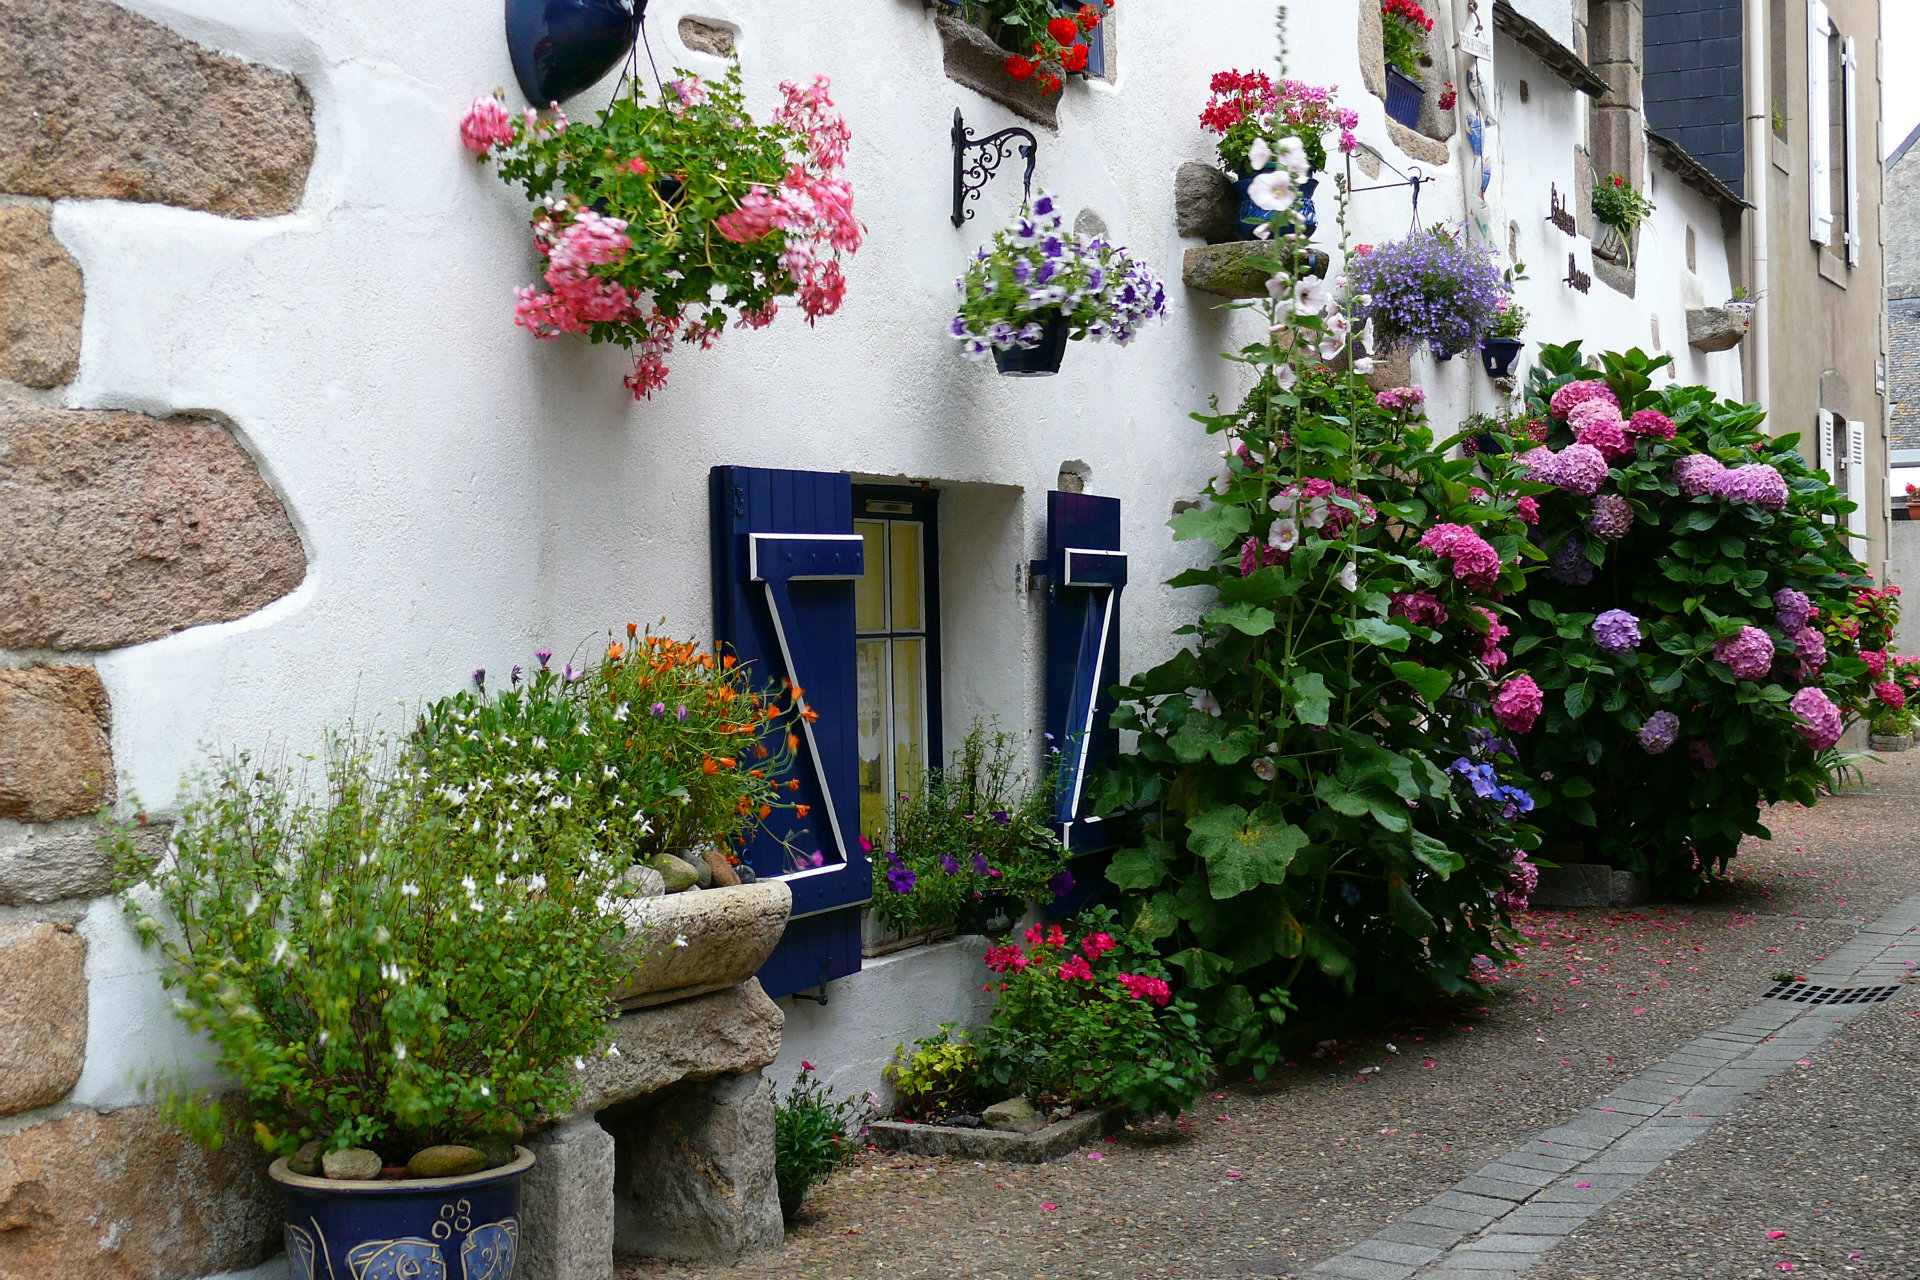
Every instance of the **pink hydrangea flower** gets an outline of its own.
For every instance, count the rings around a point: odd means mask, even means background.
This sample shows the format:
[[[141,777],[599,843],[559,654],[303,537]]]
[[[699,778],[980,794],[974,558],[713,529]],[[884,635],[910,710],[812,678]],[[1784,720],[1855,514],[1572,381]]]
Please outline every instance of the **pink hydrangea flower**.
[[[1522,496],[1517,500],[1516,505],[1519,514],[1528,525],[1537,525],[1541,516],[1537,500],[1531,496]]]
[[[1765,677],[1771,669],[1774,658],[1774,645],[1767,633],[1756,627],[1744,626],[1737,635],[1716,641],[1713,651],[1715,659],[1728,665],[1738,678],[1758,680]]]
[[[513,137],[510,113],[501,101],[491,96],[484,96],[475,99],[463,118],[460,127],[460,135],[463,146],[483,156],[495,146],[510,143]]]
[[[1871,675],[1877,680],[1885,675],[1888,663],[1887,656],[1884,651],[1870,651],[1864,650],[1859,653],[1859,657],[1867,666]]]
[[[1541,445],[1519,456],[1518,461],[1526,470],[1526,479],[1532,482],[1550,484],[1555,482],[1555,471],[1557,456],[1551,448]]]
[[[1427,591],[1395,593],[1391,598],[1390,616],[1402,617],[1420,626],[1437,628],[1448,621],[1449,614],[1437,596]]]
[[[1697,497],[1713,492],[1726,468],[1718,459],[1708,454],[1691,454],[1681,458],[1675,463],[1672,474],[1677,485],[1683,494],[1690,497]]]
[[[1491,610],[1475,605],[1470,607],[1488,623],[1488,632],[1482,639],[1480,659],[1489,672],[1496,671],[1508,662],[1508,656],[1499,646],[1510,633]]]
[[[1437,558],[1451,561],[1453,574],[1456,578],[1479,590],[1491,589],[1497,580],[1501,565],[1497,552],[1469,527],[1456,524],[1440,524],[1427,531],[1419,541],[1419,548],[1432,552]]]
[[[1513,855],[1505,887],[1495,894],[1495,903],[1510,912],[1522,912],[1528,910],[1531,894],[1537,889],[1540,869],[1528,861],[1525,852],[1516,850]]]
[[[1823,633],[1814,628],[1804,626],[1792,634],[1795,653],[1801,664],[1800,678],[1804,681],[1809,673],[1817,673],[1824,665],[1828,657]]]
[[[1552,482],[1561,488],[1582,496],[1592,496],[1605,481],[1608,473],[1607,461],[1599,449],[1584,443],[1575,443],[1562,450],[1555,456]]]
[[[1883,680],[1873,686],[1876,698],[1890,710],[1897,712],[1904,709],[1906,702],[1906,694],[1899,684],[1890,680]]]
[[[1664,441],[1672,441],[1676,433],[1676,426],[1670,418],[1657,410],[1645,409],[1635,413],[1629,421],[1626,429],[1628,436],[1657,438]]]
[[[1525,733],[1530,730],[1544,709],[1543,694],[1533,679],[1525,673],[1519,673],[1507,679],[1502,685],[1494,701],[1494,715],[1510,732]]]
[[[1814,750],[1821,751],[1832,747],[1843,734],[1842,713],[1823,690],[1812,686],[1800,689],[1790,701],[1790,708],[1800,721],[1795,727]]]
[[[1788,503],[1788,490],[1785,480],[1777,469],[1767,463],[1750,463],[1724,472],[1716,479],[1713,490],[1716,495],[1730,502],[1748,504],[1767,511],[1783,510]]]
[[[1595,498],[1592,512],[1587,522],[1588,530],[1603,541],[1614,542],[1624,538],[1631,530],[1634,516],[1629,500],[1617,494],[1599,495]]]
[[[1609,461],[1623,460],[1635,456],[1635,446],[1628,438],[1617,408],[1602,401],[1591,401],[1578,407],[1574,412],[1576,438],[1579,443],[1594,447]]]
[[[1567,384],[1555,391],[1550,403],[1551,412],[1555,417],[1565,421],[1577,406],[1596,400],[1612,403],[1618,410],[1618,400],[1605,381],[1598,379],[1582,379]]]

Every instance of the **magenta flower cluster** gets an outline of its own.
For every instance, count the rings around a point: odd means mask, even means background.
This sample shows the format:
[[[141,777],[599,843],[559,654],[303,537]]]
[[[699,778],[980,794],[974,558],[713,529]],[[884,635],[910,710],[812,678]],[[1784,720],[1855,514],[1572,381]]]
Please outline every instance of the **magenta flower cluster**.
[[[1790,703],[1790,708],[1800,721],[1795,727],[1814,750],[1823,751],[1837,743],[1843,732],[1842,716],[1839,709],[1824,691],[1816,687],[1809,686],[1797,691]]]
[[[1737,635],[1718,640],[1713,647],[1714,658],[1730,667],[1737,678],[1757,680],[1763,678],[1771,671],[1775,652],[1772,640],[1764,630],[1751,626],[1743,626]]]
[[[1606,382],[1600,379],[1581,379],[1567,384],[1556,390],[1550,401],[1550,410],[1555,417],[1568,422],[1573,411],[1581,405],[1592,402],[1604,402],[1612,405],[1617,412],[1619,408],[1618,400]]]
[[[1421,549],[1432,552],[1438,559],[1450,560],[1454,577],[1479,590],[1489,590],[1495,585],[1500,571],[1500,557],[1489,544],[1470,528],[1456,524],[1438,524],[1423,535],[1418,544]]]
[[[1531,729],[1544,709],[1544,696],[1536,683],[1528,674],[1520,673],[1505,680],[1495,698],[1494,715],[1510,732],[1525,733]]]
[[[1389,616],[1401,617],[1417,625],[1436,629],[1448,621],[1449,614],[1437,596],[1425,591],[1395,593],[1391,598]]]

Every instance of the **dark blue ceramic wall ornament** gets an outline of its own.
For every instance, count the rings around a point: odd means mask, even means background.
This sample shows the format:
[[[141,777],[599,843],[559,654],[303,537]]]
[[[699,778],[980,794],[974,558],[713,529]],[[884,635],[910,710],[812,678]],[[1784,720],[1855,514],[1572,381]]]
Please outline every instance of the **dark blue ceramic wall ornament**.
[[[505,0],[506,39],[518,84],[529,102],[538,107],[565,100],[598,82],[627,56],[635,42],[648,0]]]

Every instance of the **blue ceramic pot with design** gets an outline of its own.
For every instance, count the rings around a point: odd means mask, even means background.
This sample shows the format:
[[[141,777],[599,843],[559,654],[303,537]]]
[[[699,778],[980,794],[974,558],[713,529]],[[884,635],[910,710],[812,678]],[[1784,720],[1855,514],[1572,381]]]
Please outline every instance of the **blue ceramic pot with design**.
[[[285,1191],[284,1234],[292,1280],[512,1280],[520,1242],[520,1182],[535,1159],[524,1147],[515,1147],[515,1159],[507,1165],[463,1177],[349,1182],[291,1174],[285,1158],[274,1161],[268,1173]]]
[[[1239,240],[1254,240],[1260,238],[1256,232],[1263,223],[1276,222],[1275,233],[1282,231],[1291,219],[1298,218],[1307,237],[1311,238],[1317,231],[1317,213],[1313,199],[1318,183],[1317,171],[1312,173],[1299,190],[1293,205],[1284,218],[1252,201],[1249,194],[1253,177],[1238,177],[1233,184],[1239,212],[1236,224],[1237,235]]]

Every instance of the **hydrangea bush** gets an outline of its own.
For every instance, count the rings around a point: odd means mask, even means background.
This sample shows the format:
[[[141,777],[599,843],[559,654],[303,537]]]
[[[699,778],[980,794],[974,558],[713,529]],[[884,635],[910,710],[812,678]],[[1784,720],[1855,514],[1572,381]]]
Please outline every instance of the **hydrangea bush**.
[[[1066,323],[1070,339],[1109,340],[1124,347],[1146,323],[1165,315],[1165,287],[1143,262],[1099,236],[1084,238],[1065,228],[1053,197],[1043,194],[979,249],[956,285],[961,301],[950,328],[968,358],[984,361],[994,350],[1033,349],[1042,345],[1045,326],[1056,318]]]
[[[1543,780],[1532,817],[1552,840],[1582,847],[1592,859],[1655,875],[1667,887],[1686,891],[1725,866],[1745,834],[1764,834],[1760,806],[1788,797],[1811,805],[1826,774],[1819,760],[1872,697],[1872,664],[1854,637],[1823,635],[1817,622],[1842,616],[1870,584],[1843,536],[1848,502],[1798,454],[1796,437],[1771,439],[1760,430],[1762,411],[1690,386],[1653,387],[1652,375],[1668,362],[1635,352],[1601,356],[1599,371],[1585,366],[1577,344],[1544,349],[1530,389],[1531,410],[1551,424],[1547,441],[1513,458],[1481,457],[1500,483],[1525,489],[1536,502],[1546,565],[1531,575],[1512,626],[1514,662],[1541,692],[1541,710],[1532,725],[1509,724],[1528,770]]]
[[[648,397],[667,382],[666,357],[675,341],[710,349],[728,327],[757,329],[773,322],[782,299],[796,298],[809,323],[837,311],[848,287],[841,260],[859,249],[865,232],[852,213],[852,187],[842,175],[851,132],[833,108],[825,76],[806,86],[784,81],[771,124],[756,124],[747,112],[737,66],[709,82],[683,69],[651,95],[637,78],[591,124],[572,124],[556,106],[547,114],[512,114],[496,96],[477,99],[461,123],[462,142],[537,203],[531,220],[545,284],[520,290],[515,322],[544,340],[570,333],[635,349],[635,365],[625,384],[636,398]]]

